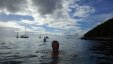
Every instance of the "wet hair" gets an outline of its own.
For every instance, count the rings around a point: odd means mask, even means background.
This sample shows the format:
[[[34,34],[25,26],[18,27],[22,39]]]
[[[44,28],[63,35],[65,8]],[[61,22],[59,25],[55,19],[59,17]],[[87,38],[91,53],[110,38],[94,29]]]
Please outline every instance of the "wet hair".
[[[59,42],[55,40],[53,41],[51,42],[53,43],[59,43]]]

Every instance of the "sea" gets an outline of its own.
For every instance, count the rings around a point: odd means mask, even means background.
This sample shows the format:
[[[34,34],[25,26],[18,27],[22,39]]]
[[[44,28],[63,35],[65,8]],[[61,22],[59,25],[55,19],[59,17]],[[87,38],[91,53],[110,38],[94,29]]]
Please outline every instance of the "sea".
[[[46,42],[43,41],[44,37],[39,38],[38,36],[36,37],[23,38],[9,37],[0,37],[0,64],[113,64],[113,42],[111,41],[102,41],[82,40],[78,38],[74,37],[68,37],[60,35],[53,35],[49,36],[47,37],[49,37]],[[57,53],[54,57],[54,53],[52,51],[51,42],[55,40],[57,40],[59,43],[59,48],[58,55]]]

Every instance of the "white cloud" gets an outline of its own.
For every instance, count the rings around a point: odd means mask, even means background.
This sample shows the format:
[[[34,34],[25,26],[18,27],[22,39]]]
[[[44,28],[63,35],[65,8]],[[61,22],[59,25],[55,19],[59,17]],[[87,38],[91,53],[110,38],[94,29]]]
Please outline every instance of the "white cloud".
[[[39,27],[31,26],[34,31],[39,32],[45,32],[47,30],[45,28]]]
[[[4,10],[0,9],[0,12],[3,13],[10,14],[25,15],[29,15],[33,17],[35,19],[31,21],[30,20],[26,20],[22,19],[21,21],[17,22],[18,21],[8,22],[0,22],[0,26],[16,28],[19,28],[20,30],[24,30],[24,26],[19,25],[23,23],[24,23],[31,26],[32,28],[31,30],[31,28],[27,28],[28,31],[31,31],[38,32],[39,29],[41,32],[45,32],[45,28],[39,27],[37,27],[45,24],[49,25],[47,26],[49,27],[59,29],[67,30],[67,31],[71,29],[74,30],[76,31],[74,32],[76,32],[81,29],[78,25],[79,25],[78,22],[79,20],[78,19],[74,19],[70,18],[69,14],[68,13],[69,9],[69,5],[74,2],[76,1],[80,1],[78,0],[62,0],[62,2],[59,0],[54,0],[56,1],[51,0],[46,0],[48,1],[42,0],[28,0],[24,1],[24,5],[23,2],[18,1],[14,1],[20,4],[17,4],[20,6],[15,6],[13,7],[17,9],[18,7],[19,9],[20,10],[15,10],[15,12],[13,12],[10,10],[9,9],[7,5],[5,5],[6,7],[6,9],[3,7]],[[72,7],[77,7],[77,11],[75,12],[75,16],[84,17],[89,15],[89,13],[93,13],[94,11],[94,9],[89,6],[79,6],[78,4]],[[53,8],[49,8],[52,10],[48,10],[50,9],[47,7],[51,6],[51,2],[52,1],[53,3],[52,4],[55,3],[52,7]],[[36,26],[32,26],[33,25],[38,25]],[[14,4],[12,3],[12,5],[16,5]],[[40,2],[43,4],[38,3]],[[50,4],[46,3],[49,2]],[[7,1],[9,0],[4,0]],[[34,2],[34,6],[33,4]],[[79,31],[78,33],[80,33]],[[56,31],[57,33],[57,30]]]
[[[73,28],[70,26],[77,26],[75,22],[71,21],[66,20],[68,21],[65,20],[60,20],[62,21],[58,21],[51,23],[49,23],[49,27],[55,28],[58,29],[63,29],[68,30],[69,28]]]
[[[0,27],[4,27],[15,28],[22,28],[22,26],[21,26],[15,22],[14,22],[8,21],[10,22],[0,22]]]
[[[78,6],[76,9],[75,14],[74,12],[74,16],[82,17],[86,17],[95,12],[95,9],[93,7],[87,6]]]
[[[21,24],[32,25],[39,25],[36,21],[28,20],[23,20],[25,19],[21,20],[20,22],[17,22]]]
[[[0,27],[7,28],[9,28],[9,30],[12,29],[14,29],[15,32],[17,28],[18,29],[20,30],[18,31],[25,31],[25,27],[26,26],[22,26],[20,25],[15,21],[16,22],[12,21],[14,22],[10,21],[9,21],[7,22],[0,22]],[[27,28],[26,29],[28,31],[33,31],[31,29]]]

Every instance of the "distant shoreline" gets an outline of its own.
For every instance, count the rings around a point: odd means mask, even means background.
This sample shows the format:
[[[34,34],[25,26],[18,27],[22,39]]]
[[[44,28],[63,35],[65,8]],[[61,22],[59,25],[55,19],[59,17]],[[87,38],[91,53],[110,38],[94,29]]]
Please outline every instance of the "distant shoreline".
[[[109,41],[107,40],[113,41],[113,37],[81,37],[81,39],[86,40],[104,40]]]

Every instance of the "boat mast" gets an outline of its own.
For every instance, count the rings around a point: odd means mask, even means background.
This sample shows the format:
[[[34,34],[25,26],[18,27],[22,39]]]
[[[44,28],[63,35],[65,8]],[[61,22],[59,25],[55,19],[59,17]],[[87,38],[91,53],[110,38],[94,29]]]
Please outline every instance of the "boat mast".
[[[25,26],[25,37],[26,35],[26,24]]]
[[[17,30],[17,39],[19,37],[18,34],[18,27]]]

